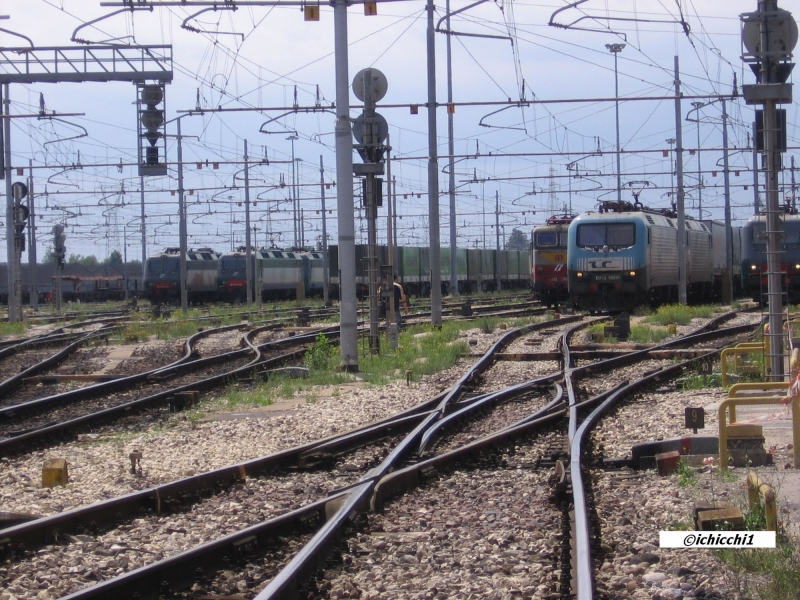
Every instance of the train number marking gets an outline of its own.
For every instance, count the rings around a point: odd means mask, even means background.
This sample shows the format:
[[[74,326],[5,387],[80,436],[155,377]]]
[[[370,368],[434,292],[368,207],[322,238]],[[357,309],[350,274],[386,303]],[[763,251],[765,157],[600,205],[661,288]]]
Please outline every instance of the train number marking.
[[[559,254],[556,254],[555,256],[555,260],[558,261],[563,261],[563,255]]]

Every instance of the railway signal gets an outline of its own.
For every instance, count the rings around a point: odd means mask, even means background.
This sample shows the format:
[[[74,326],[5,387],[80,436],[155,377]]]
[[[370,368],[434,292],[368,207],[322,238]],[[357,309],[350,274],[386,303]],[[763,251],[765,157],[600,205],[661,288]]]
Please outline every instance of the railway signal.
[[[352,86],[354,95],[364,102],[364,111],[354,122],[352,133],[358,143],[355,147],[365,163],[353,165],[354,175],[363,176],[364,204],[367,211],[368,235],[368,260],[370,315],[370,349],[373,354],[379,354],[378,307],[377,293],[379,270],[377,251],[377,209],[381,204],[381,193],[382,179],[375,177],[384,173],[384,155],[386,148],[384,142],[388,134],[388,125],[385,119],[375,111],[375,104],[384,97],[388,89],[388,83],[384,74],[375,68],[366,68],[358,72],[354,78]]]
[[[57,311],[61,310],[62,297],[61,274],[65,263],[66,249],[65,243],[66,237],[64,226],[60,224],[56,224],[53,228],[54,242],[55,266],[55,286],[54,295],[55,307]]]
[[[25,250],[25,237],[24,233],[29,215],[29,208],[20,202],[27,196],[28,192],[27,186],[21,182],[15,182],[12,186],[12,193],[14,200],[14,224],[15,246],[18,255]]]
[[[165,112],[163,107],[165,95],[165,83],[137,85],[138,96],[137,101],[139,128],[138,142],[139,176],[162,176],[167,174],[165,138]],[[159,149],[164,149],[163,156]]]
[[[66,248],[65,244],[66,238],[66,234],[64,231],[64,226],[60,224],[56,224],[53,228],[54,240],[54,250],[57,266],[61,268],[65,265]]]

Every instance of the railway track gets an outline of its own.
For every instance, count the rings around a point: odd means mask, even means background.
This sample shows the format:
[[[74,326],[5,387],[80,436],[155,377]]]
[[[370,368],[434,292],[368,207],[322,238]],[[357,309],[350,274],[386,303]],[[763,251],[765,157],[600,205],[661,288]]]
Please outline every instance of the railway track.
[[[362,512],[370,505],[379,510],[401,491],[436,478],[437,471],[467,460],[475,470],[499,467],[503,475],[487,482],[488,475],[452,475],[450,484],[427,492],[419,513],[407,507],[400,510],[401,522],[416,524],[420,514],[438,513],[435,517],[422,517],[426,528],[429,523],[444,524],[435,537],[450,529],[444,537],[453,548],[461,523],[442,516],[443,510],[434,509],[444,492],[456,484],[455,497],[479,493],[482,483],[511,490],[517,485],[536,490],[523,506],[538,505],[547,494],[540,493],[551,474],[538,470],[544,456],[555,458],[570,451],[567,435],[551,429],[559,423],[575,437],[579,429],[591,429],[590,419],[581,420],[588,408],[622,396],[621,388],[605,389],[589,401],[576,396],[570,379],[646,356],[645,351],[568,369],[564,387],[553,383],[563,374],[558,370],[533,380],[521,381],[510,388],[486,385],[486,381],[507,379],[508,373],[491,374],[491,354],[479,361],[452,389],[400,416],[390,426],[393,436],[412,428],[411,432],[399,445],[383,444],[368,462],[372,466],[378,457],[386,458],[369,472],[339,488],[319,487],[324,498],[302,497],[310,503],[289,512],[262,514],[263,521],[155,562],[148,570],[140,569],[74,593],[69,598],[104,598],[136,591],[141,598],[170,597],[179,590],[193,586],[196,593],[232,594],[249,592],[270,580],[258,598],[294,597],[300,585],[311,581],[310,594],[325,594],[335,586],[346,594],[349,589],[344,572],[355,572],[356,557],[374,556],[378,550],[395,547],[392,536],[369,533],[363,518],[351,523],[352,511]],[[269,461],[287,460],[291,468],[317,466],[340,459],[343,454],[387,436],[383,423],[350,436],[340,436],[293,451],[232,468],[211,476],[236,481],[246,489],[250,478],[258,477]],[[540,518],[561,532],[535,539],[507,539],[508,534],[489,541],[515,557],[525,558],[545,552],[553,567],[546,574],[560,578],[560,585],[569,587],[567,560],[578,572],[582,558],[569,551],[569,524],[564,507],[557,504]],[[6,551],[22,553],[21,546],[37,547],[51,539],[54,532],[102,524],[83,508],[46,519],[5,530]],[[151,512],[154,495],[168,504],[167,498],[207,493],[209,483],[200,484],[199,476],[148,494]],[[507,503],[483,514],[482,525],[498,522],[519,523],[520,506]],[[420,557],[399,559],[409,553],[397,552],[389,563],[400,571],[420,562]],[[339,565],[329,564],[338,576],[317,578],[319,568],[331,554]],[[568,338],[572,331],[552,332],[553,322],[541,326],[565,341],[565,363],[570,366]],[[493,355],[509,345],[515,337],[535,331],[512,332],[491,350]],[[544,426],[551,428],[531,442],[511,442]],[[394,530],[402,541],[404,528],[377,521],[377,532]],[[347,530],[353,537],[348,547],[339,546],[336,538]],[[107,522],[112,518],[115,500],[99,511]],[[435,554],[436,540],[421,550],[423,560]],[[494,565],[499,572],[521,566],[509,557],[508,564]],[[517,444],[499,457],[489,449]],[[457,560],[438,564],[460,568],[464,564]],[[503,477],[514,477],[520,484],[503,483]],[[492,423],[477,417],[492,413]],[[399,458],[416,463],[404,468]],[[581,524],[576,503],[576,531]],[[58,519],[78,518],[68,525]],[[570,482],[576,498],[575,474]],[[374,585],[372,589],[380,594],[386,591]],[[575,414],[566,427],[568,413]],[[482,540],[472,537],[473,547]],[[442,423],[435,432],[432,423]]]
[[[196,400],[199,392],[221,384],[232,378],[254,375],[282,365],[289,360],[302,354],[302,349],[286,352],[286,348],[314,343],[316,332],[294,337],[285,337],[252,345],[251,338],[273,328],[269,326],[250,330],[242,339],[243,348],[202,357],[197,356],[195,344],[202,338],[244,327],[239,325],[225,327],[218,330],[205,330],[186,340],[186,353],[182,358],[166,366],[82,387],[0,408],[0,454],[9,455],[46,443],[51,444],[77,432],[135,414],[139,411],[168,406],[175,411]]]

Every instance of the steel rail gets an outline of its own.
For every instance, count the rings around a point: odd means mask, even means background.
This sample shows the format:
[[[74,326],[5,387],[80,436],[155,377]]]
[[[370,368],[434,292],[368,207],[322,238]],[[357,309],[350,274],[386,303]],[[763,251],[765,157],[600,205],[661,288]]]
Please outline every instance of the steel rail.
[[[306,566],[297,571],[299,580],[304,582],[315,570],[317,565],[332,551],[337,539],[336,532],[343,527],[355,511],[363,511],[371,497],[367,492],[373,489],[379,478],[385,478],[385,472],[394,461],[390,455],[381,467],[373,470],[358,482],[337,491],[325,498],[299,509],[212,541],[107,581],[74,593],[66,598],[73,600],[112,598],[136,592],[141,599],[154,598],[168,588],[176,591],[192,586],[201,572],[205,574],[218,570],[225,559],[235,557],[237,547],[256,536],[263,546],[279,535],[290,533],[311,517],[324,522],[326,512],[332,515],[295,559],[302,561]],[[435,397],[413,410],[427,409],[428,413],[419,411],[415,417],[426,421],[436,419],[435,404],[439,399]],[[284,568],[285,586],[274,580],[272,585],[282,587],[281,597],[291,597],[296,589],[297,578],[288,577]],[[29,523],[2,531],[4,537],[17,532],[17,537],[7,542],[11,547],[20,540],[19,531],[32,528]],[[525,429],[559,418],[559,414],[554,413],[545,416],[541,423],[528,424]],[[119,506],[118,502],[107,501],[109,515]],[[508,436],[519,435],[521,432],[509,431],[498,435]],[[398,458],[404,453],[397,448],[393,454]],[[241,476],[239,471],[230,471],[229,476]],[[424,431],[424,426],[418,426],[414,432]]]
[[[82,334],[78,333],[68,333],[60,329],[46,335],[33,337],[20,340],[7,340],[0,343],[0,359],[2,359],[37,346],[45,346],[54,345],[77,339]]]
[[[445,395],[432,413],[428,416],[386,457],[382,463],[363,478],[363,485],[352,490],[351,495],[339,510],[269,583],[265,589],[256,596],[255,600],[295,598],[300,588],[308,579],[324,562],[340,536],[343,528],[354,512],[365,510],[377,483],[376,479],[394,470],[397,463],[413,451],[413,447],[417,445],[426,431],[444,415],[449,405],[454,403],[462,393],[465,386],[473,377],[487,369],[494,359],[494,353],[521,335],[532,331],[549,328],[584,318],[580,316],[574,316],[558,320],[535,324],[512,330],[500,338],[454,385]]]
[[[157,562],[101,582],[63,597],[62,600],[97,600],[101,599],[116,600],[123,598],[155,599],[174,589],[184,589],[190,587],[198,578],[217,571],[225,558],[235,563],[246,559],[249,552],[255,547],[269,546],[278,536],[290,534],[300,527],[312,526],[324,520],[326,513],[340,498],[326,498],[244,529],[205,543]]]
[[[590,600],[594,598],[594,573],[592,568],[588,510],[585,503],[585,491],[582,473],[582,437],[591,425],[586,420],[578,426],[578,412],[574,390],[571,384],[572,376],[577,372],[586,373],[601,366],[605,367],[636,359],[654,350],[689,344],[754,329],[752,325],[738,326],[719,331],[712,330],[720,324],[736,315],[736,311],[718,317],[699,329],[696,333],[624,356],[577,368],[570,368],[565,371],[570,409],[570,473],[573,489],[574,520],[573,524],[574,538],[573,548],[575,553],[573,557],[574,569],[578,600]],[[636,389],[647,382],[690,364],[696,363],[699,359],[691,359],[680,363],[675,367],[668,367],[632,383],[610,395],[591,415],[594,420],[626,389]],[[565,363],[569,358],[568,337],[563,337],[563,350],[565,354]],[[720,350],[715,350],[707,355],[714,355]]]
[[[409,429],[431,414],[436,398],[413,407],[402,416],[388,418],[375,424],[369,424],[343,434],[338,434],[243,462],[117,497],[72,509],[0,530],[0,549],[7,551],[21,546],[32,549],[51,543],[63,542],[63,535],[92,527],[102,530],[113,524],[138,517],[145,513],[162,514],[175,498],[189,496],[200,496],[218,487],[232,485],[249,477],[257,477],[273,471],[294,468],[305,468],[309,456],[320,447],[329,452],[332,445],[339,443],[337,451],[343,455],[345,448],[353,450],[375,442],[389,435]]]
[[[336,543],[343,529],[353,513],[366,510],[378,477],[389,473],[399,461],[411,451],[427,428],[436,421],[439,415],[438,411],[433,411],[416,426],[406,437],[380,464],[362,478],[363,484],[353,489],[345,502],[314,536],[289,562],[253,600],[261,600],[296,597],[298,590],[324,562]]]
[[[540,426],[550,423],[567,415],[567,405],[563,398],[563,388],[559,387],[553,400],[530,415],[502,429],[460,447],[421,461],[398,470],[382,478],[377,485],[370,504],[374,512],[381,512],[387,499],[401,492],[416,486],[423,481],[429,471],[434,468],[439,469],[450,466],[467,455],[480,451],[492,449],[510,440],[530,433]],[[606,400],[609,396],[627,384],[626,382],[584,401],[581,405],[588,406]]]
[[[298,350],[269,359],[251,363],[225,373],[158,392],[152,395],[55,424],[23,432],[16,436],[0,440],[0,455],[6,455],[20,451],[30,444],[37,443],[46,440],[53,441],[83,427],[109,421],[142,410],[165,404],[174,398],[179,393],[214,387],[233,377],[244,374],[260,374],[266,376],[265,368],[277,366],[302,355],[305,350]],[[247,353],[249,348],[222,355],[196,360],[181,366],[201,367],[212,363],[221,357]],[[314,336],[296,336],[263,345],[286,345],[290,342],[294,344],[311,341]],[[124,378],[73,391],[79,392],[90,387],[96,391],[101,388],[108,390],[132,378]],[[53,396],[19,406],[29,406],[34,403],[47,401],[51,403],[66,396],[74,400],[73,395],[69,392],[60,396]]]
[[[187,373],[217,362],[231,360],[246,356],[249,350],[245,348],[209,357],[201,358],[190,362],[182,358],[168,365],[147,371],[92,385],[34,400],[9,407],[0,408],[0,419],[8,419],[22,412],[44,409],[51,404],[61,404],[75,402],[112,391],[117,388],[125,388],[148,381],[154,381]],[[309,336],[296,336],[266,343],[264,346],[280,347],[285,345],[289,346],[309,341]],[[252,330],[257,333],[268,329],[269,326]],[[323,330],[329,332],[330,328]],[[334,331],[329,335],[335,335]]]
[[[280,591],[273,597],[292,597],[296,591],[298,586],[305,579],[327,555],[336,539],[338,530],[347,520],[354,510],[363,510],[366,490],[375,488],[375,480],[385,468],[390,468],[387,463],[394,462],[392,457],[399,458],[405,451],[399,447],[384,461],[382,465],[365,476],[363,483],[351,485],[351,493],[342,500],[343,504],[331,520],[318,532],[314,538],[318,543],[310,543],[303,549],[307,551],[302,558],[299,553],[292,561],[290,565],[296,561],[301,563],[289,574],[286,569],[278,576],[282,578],[280,582],[272,581]],[[118,593],[122,588],[118,587],[121,583],[113,584],[109,582],[127,579],[142,569],[87,589],[86,594],[82,591],[68,597],[71,598],[109,598]],[[178,563],[186,565],[189,556],[200,550],[199,547],[163,561],[158,568],[165,581],[173,581],[178,575],[169,573],[171,568],[167,568],[167,561],[178,561],[169,563],[174,571]],[[525,419],[525,423],[510,426],[492,435],[509,437],[520,434],[529,428],[542,424],[532,416]],[[554,404],[558,402],[563,406],[563,402],[558,401],[554,401],[540,410],[547,421],[564,416],[565,412],[564,407],[559,411]],[[417,437],[425,429],[426,423],[435,421],[438,416],[438,410],[419,415],[423,420],[408,439]],[[471,450],[479,448],[482,443],[486,446],[497,444],[497,440],[490,437],[491,441],[479,440],[469,445]],[[193,570],[182,567],[184,587],[195,579],[191,575]],[[441,402],[440,398],[433,398],[427,404],[429,409],[437,406]],[[150,577],[150,585],[154,586],[160,575],[154,578]],[[595,397],[580,404],[586,405],[599,399]],[[612,389],[597,396],[607,396],[613,393]],[[222,552],[223,546],[215,546],[218,555]],[[148,586],[148,593],[140,597],[155,597],[154,593],[150,595]],[[130,587],[129,590],[145,590],[141,587]],[[245,532],[237,532],[231,536],[240,536]],[[327,500],[318,502],[317,507],[322,503],[327,504]],[[257,597],[259,598],[267,592],[268,588]],[[216,565],[222,559],[217,556]],[[436,460],[446,460],[436,456]],[[247,538],[237,537],[238,541]],[[458,452],[466,452],[460,448]],[[219,540],[208,544],[216,544]],[[144,579],[137,585],[141,586]],[[231,548],[232,541],[227,548]],[[274,596],[263,596],[265,598]]]
[[[457,448],[388,474],[378,482],[370,502],[371,509],[376,512],[382,512],[386,502],[390,498],[419,485],[431,470],[448,467],[466,456],[480,451],[489,450],[508,441],[529,433],[545,425],[556,421],[566,416],[567,412],[565,404],[561,401],[548,409],[541,409],[528,417],[524,423],[503,429]]]
[[[505,400],[517,397],[528,391],[552,382],[561,377],[562,373],[556,373],[533,380],[526,381],[501,390],[484,394],[477,400],[441,419],[423,434],[416,454],[422,457],[428,448],[434,446],[438,438],[442,435],[445,428],[452,426],[474,412],[491,407]],[[563,391],[561,386],[556,386],[556,392],[557,400],[560,400]]]
[[[688,360],[661,369],[626,385],[612,394],[583,421],[577,430],[571,443],[570,470],[573,492],[573,498],[585,499],[585,489],[581,459],[582,445],[586,434],[594,425],[599,417],[618,400],[630,394],[649,383],[668,376],[693,364],[696,360]],[[594,573],[591,562],[589,524],[589,515],[585,502],[574,501],[574,529],[576,538],[572,547],[578,555],[575,559],[576,566],[577,600],[590,600],[594,599]],[[704,357],[709,357],[718,354],[719,350],[708,352]]]
[[[36,364],[0,382],[0,396],[1,398],[22,385],[24,379],[38,375],[52,367],[57,365],[74,353],[84,345],[93,339],[97,338],[106,337],[111,334],[112,330],[108,328],[104,328],[83,335],[73,342],[57,352]]]
[[[496,342],[489,349],[450,389],[439,405],[439,410],[443,415],[447,405],[456,401],[463,392],[465,386],[475,377],[487,369],[494,362],[496,353],[518,337],[534,331],[556,327],[583,319],[583,316],[576,315],[525,326],[511,330],[505,334]]]

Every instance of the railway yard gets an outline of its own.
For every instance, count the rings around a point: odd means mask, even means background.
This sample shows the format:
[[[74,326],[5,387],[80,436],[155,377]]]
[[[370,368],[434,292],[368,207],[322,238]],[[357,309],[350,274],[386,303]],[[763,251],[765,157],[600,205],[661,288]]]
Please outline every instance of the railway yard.
[[[443,347],[456,349],[455,363],[442,370],[425,369],[432,357],[407,352],[433,334],[422,315],[410,318],[396,347],[382,350],[411,361],[379,381],[362,372],[279,395],[309,363],[303,353],[320,351],[320,331],[334,341],[338,328],[312,318],[308,325],[255,317],[226,325],[207,321],[175,339],[124,339],[116,326],[131,315],[87,317],[68,329],[57,323],[32,326],[15,345],[9,338],[0,350],[0,488],[3,516],[0,598],[195,598],[200,599],[341,598],[537,598],[746,598],[751,590],[736,567],[708,549],[659,549],[659,530],[691,529],[694,507],[710,501],[744,506],[746,468],[720,469],[708,459],[665,476],[632,463],[633,443],[685,437],[684,408],[705,407],[705,435],[717,434],[717,407],[727,393],[697,368],[710,362],[718,373],[719,350],[760,331],[761,312],[723,307],[670,329],[670,336],[653,344],[595,343],[604,316],[555,314],[517,301],[517,307],[490,305],[483,315],[466,321]],[[781,523],[786,536],[797,536],[798,510],[790,432],[765,426],[764,437],[773,464],[758,471],[777,488]],[[66,461],[68,483],[43,486],[43,464],[54,459]],[[232,402],[271,389],[271,403]],[[778,426],[788,421],[779,405],[765,407]]]

